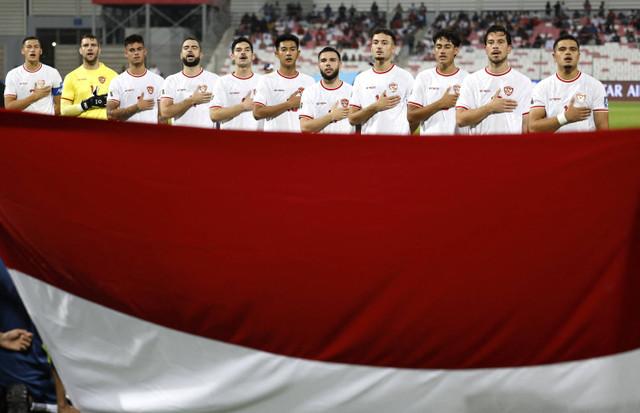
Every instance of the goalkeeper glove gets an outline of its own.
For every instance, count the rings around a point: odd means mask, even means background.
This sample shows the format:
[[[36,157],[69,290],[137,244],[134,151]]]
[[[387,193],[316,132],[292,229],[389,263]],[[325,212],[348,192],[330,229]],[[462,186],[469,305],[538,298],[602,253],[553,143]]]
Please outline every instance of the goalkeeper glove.
[[[83,110],[88,110],[89,108],[96,107],[102,108],[106,107],[107,99],[107,94],[98,95],[98,87],[93,91],[92,96],[82,101],[81,106]]]

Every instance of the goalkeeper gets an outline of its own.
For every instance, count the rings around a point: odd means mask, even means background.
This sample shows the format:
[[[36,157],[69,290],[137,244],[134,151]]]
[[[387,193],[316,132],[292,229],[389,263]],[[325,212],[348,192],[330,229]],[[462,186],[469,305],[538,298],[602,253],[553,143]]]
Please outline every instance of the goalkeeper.
[[[61,114],[65,116],[74,116],[97,119],[107,119],[106,108],[107,94],[110,81],[118,74],[99,61],[100,49],[99,40],[95,35],[88,34],[82,37],[79,51],[83,59],[83,64],[65,76],[63,84],[63,89],[61,97]]]

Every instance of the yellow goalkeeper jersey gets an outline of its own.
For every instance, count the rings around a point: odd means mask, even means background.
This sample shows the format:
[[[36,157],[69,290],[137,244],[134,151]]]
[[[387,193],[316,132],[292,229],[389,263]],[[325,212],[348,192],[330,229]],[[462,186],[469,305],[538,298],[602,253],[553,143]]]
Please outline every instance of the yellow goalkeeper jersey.
[[[84,100],[90,97],[97,87],[99,95],[107,94],[110,82],[113,78],[117,76],[116,72],[100,63],[100,67],[95,70],[88,70],[81,66],[66,75],[63,84],[63,89],[61,97],[61,111],[62,115],[74,116],[97,119],[107,119],[106,108],[92,108],[78,113],[77,106]]]

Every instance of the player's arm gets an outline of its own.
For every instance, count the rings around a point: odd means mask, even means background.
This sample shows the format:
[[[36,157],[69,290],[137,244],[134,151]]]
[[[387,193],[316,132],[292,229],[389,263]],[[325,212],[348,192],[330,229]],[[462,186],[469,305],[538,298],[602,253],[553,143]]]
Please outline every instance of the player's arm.
[[[333,106],[329,113],[321,117],[313,119],[301,116],[300,119],[301,130],[304,132],[317,132],[322,130],[330,124],[346,118],[349,113],[349,108],[338,107],[339,105],[339,101],[336,101]]]
[[[498,96],[501,90],[502,89],[498,89],[490,101],[490,102],[478,108],[473,109],[457,108],[456,111],[456,119],[458,127],[475,126],[490,115],[496,113],[512,112],[517,108],[518,104],[516,100],[505,98],[501,98]]]
[[[448,87],[443,96],[437,101],[429,105],[422,107],[409,102],[407,106],[407,118],[410,123],[416,123],[418,124],[425,121],[438,112],[442,110],[454,107],[457,101],[459,94],[450,94],[451,87]]]
[[[595,125],[596,130],[608,130],[609,128],[609,112],[607,111],[594,111],[593,113]]]
[[[300,106],[301,96],[301,92],[297,89],[286,101],[279,104],[274,105],[270,106],[266,106],[259,103],[253,103],[253,114],[255,119],[259,120],[267,118],[272,118],[276,117],[285,112],[291,109],[298,109]]]
[[[176,104],[172,98],[162,98],[161,100],[160,107],[164,118],[178,118],[185,114],[190,108],[199,104],[211,102],[210,101],[212,97],[212,92],[200,92],[200,87],[199,85],[190,97]]]
[[[556,117],[546,118],[546,109],[537,107],[531,108],[530,115],[529,130],[532,132],[554,132],[562,126],[566,124],[581,121],[587,119],[591,113],[591,109],[587,107],[574,107],[574,98],[572,98],[569,105],[565,111]]]
[[[523,114],[522,119],[522,133],[525,134],[530,132],[529,128],[530,120],[530,115],[529,113],[527,114]]]
[[[144,95],[144,91],[138,98],[136,104],[130,106],[125,108],[120,108],[119,105],[120,105],[118,101],[110,100],[107,103],[107,118],[110,119],[123,120],[123,121],[128,119],[137,113],[148,110],[153,109],[154,105],[154,101],[153,97],[150,99],[142,99]]]
[[[34,92],[22,99],[17,99],[17,97],[12,95],[5,95],[4,98],[5,107],[6,109],[22,111],[32,104],[50,95],[52,90],[52,86],[46,86],[42,88],[38,88],[36,83],[34,83]]]
[[[61,114],[61,96],[59,95],[55,95],[53,96],[54,102],[54,115],[56,116],[60,116]]]
[[[213,122],[222,122],[233,119],[239,115],[244,112],[253,110],[253,100],[250,96],[251,92],[250,90],[241,103],[232,106],[226,107],[210,107],[210,117]]]
[[[358,125],[366,122],[377,113],[386,110],[390,109],[398,105],[402,98],[398,95],[386,96],[386,89],[380,97],[372,104],[362,109],[357,107],[351,106],[349,112],[349,122],[353,125]]]

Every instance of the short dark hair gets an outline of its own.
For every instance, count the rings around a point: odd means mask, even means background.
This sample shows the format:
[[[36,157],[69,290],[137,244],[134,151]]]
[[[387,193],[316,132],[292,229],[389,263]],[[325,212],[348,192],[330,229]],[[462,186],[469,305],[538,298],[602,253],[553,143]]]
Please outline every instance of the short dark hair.
[[[37,37],[33,36],[27,36],[29,37],[25,37],[22,42],[22,46],[24,49],[25,43],[29,40],[37,40],[40,44],[40,40]]]
[[[320,59],[320,55],[327,52],[332,52],[337,54],[339,62],[340,60],[341,62],[341,56],[339,52],[335,48],[328,46],[326,47],[324,47],[318,54],[318,60]]]
[[[98,47],[100,47],[100,39],[95,35],[91,33],[87,33],[82,36],[80,41],[80,45],[82,45],[82,41],[85,39],[96,40],[98,44]]]
[[[371,37],[372,38],[377,34],[382,34],[387,35],[391,37],[393,41],[393,44],[396,45],[397,43],[396,37],[394,33],[390,30],[386,28],[380,27],[378,27],[372,32]]]
[[[202,52],[202,47],[199,40],[196,40],[198,39],[191,37],[189,37],[185,39],[184,40],[182,43],[183,46],[184,42],[189,41],[187,40],[192,40],[198,43],[198,46],[201,52]]]
[[[249,44],[252,54],[253,52],[253,46],[250,40],[245,37],[239,37],[232,42],[231,49],[232,54],[237,44],[244,42]]]
[[[459,47],[461,42],[459,35],[457,31],[453,29],[441,29],[434,34],[432,38],[434,45],[438,39],[443,38],[451,42],[455,47]]]
[[[282,42],[287,41],[294,41],[296,44],[296,46],[299,50],[299,41],[298,37],[290,33],[287,33],[280,35],[276,38],[275,42],[275,46],[276,50],[277,50]]]
[[[125,48],[129,45],[135,43],[139,43],[143,45],[144,47],[144,40],[142,36],[138,34],[132,34],[124,39],[124,44]]]
[[[556,39],[553,46],[553,50],[555,51],[557,45],[560,41],[565,40],[571,40],[575,42],[577,45],[579,50],[580,46],[580,45],[577,39],[573,35],[569,34],[563,34]]]
[[[504,33],[506,37],[508,45],[512,45],[512,41],[511,36],[509,32],[504,26],[500,25],[494,25],[488,28],[486,32],[483,39],[485,45],[486,47],[488,35],[491,33]]]

